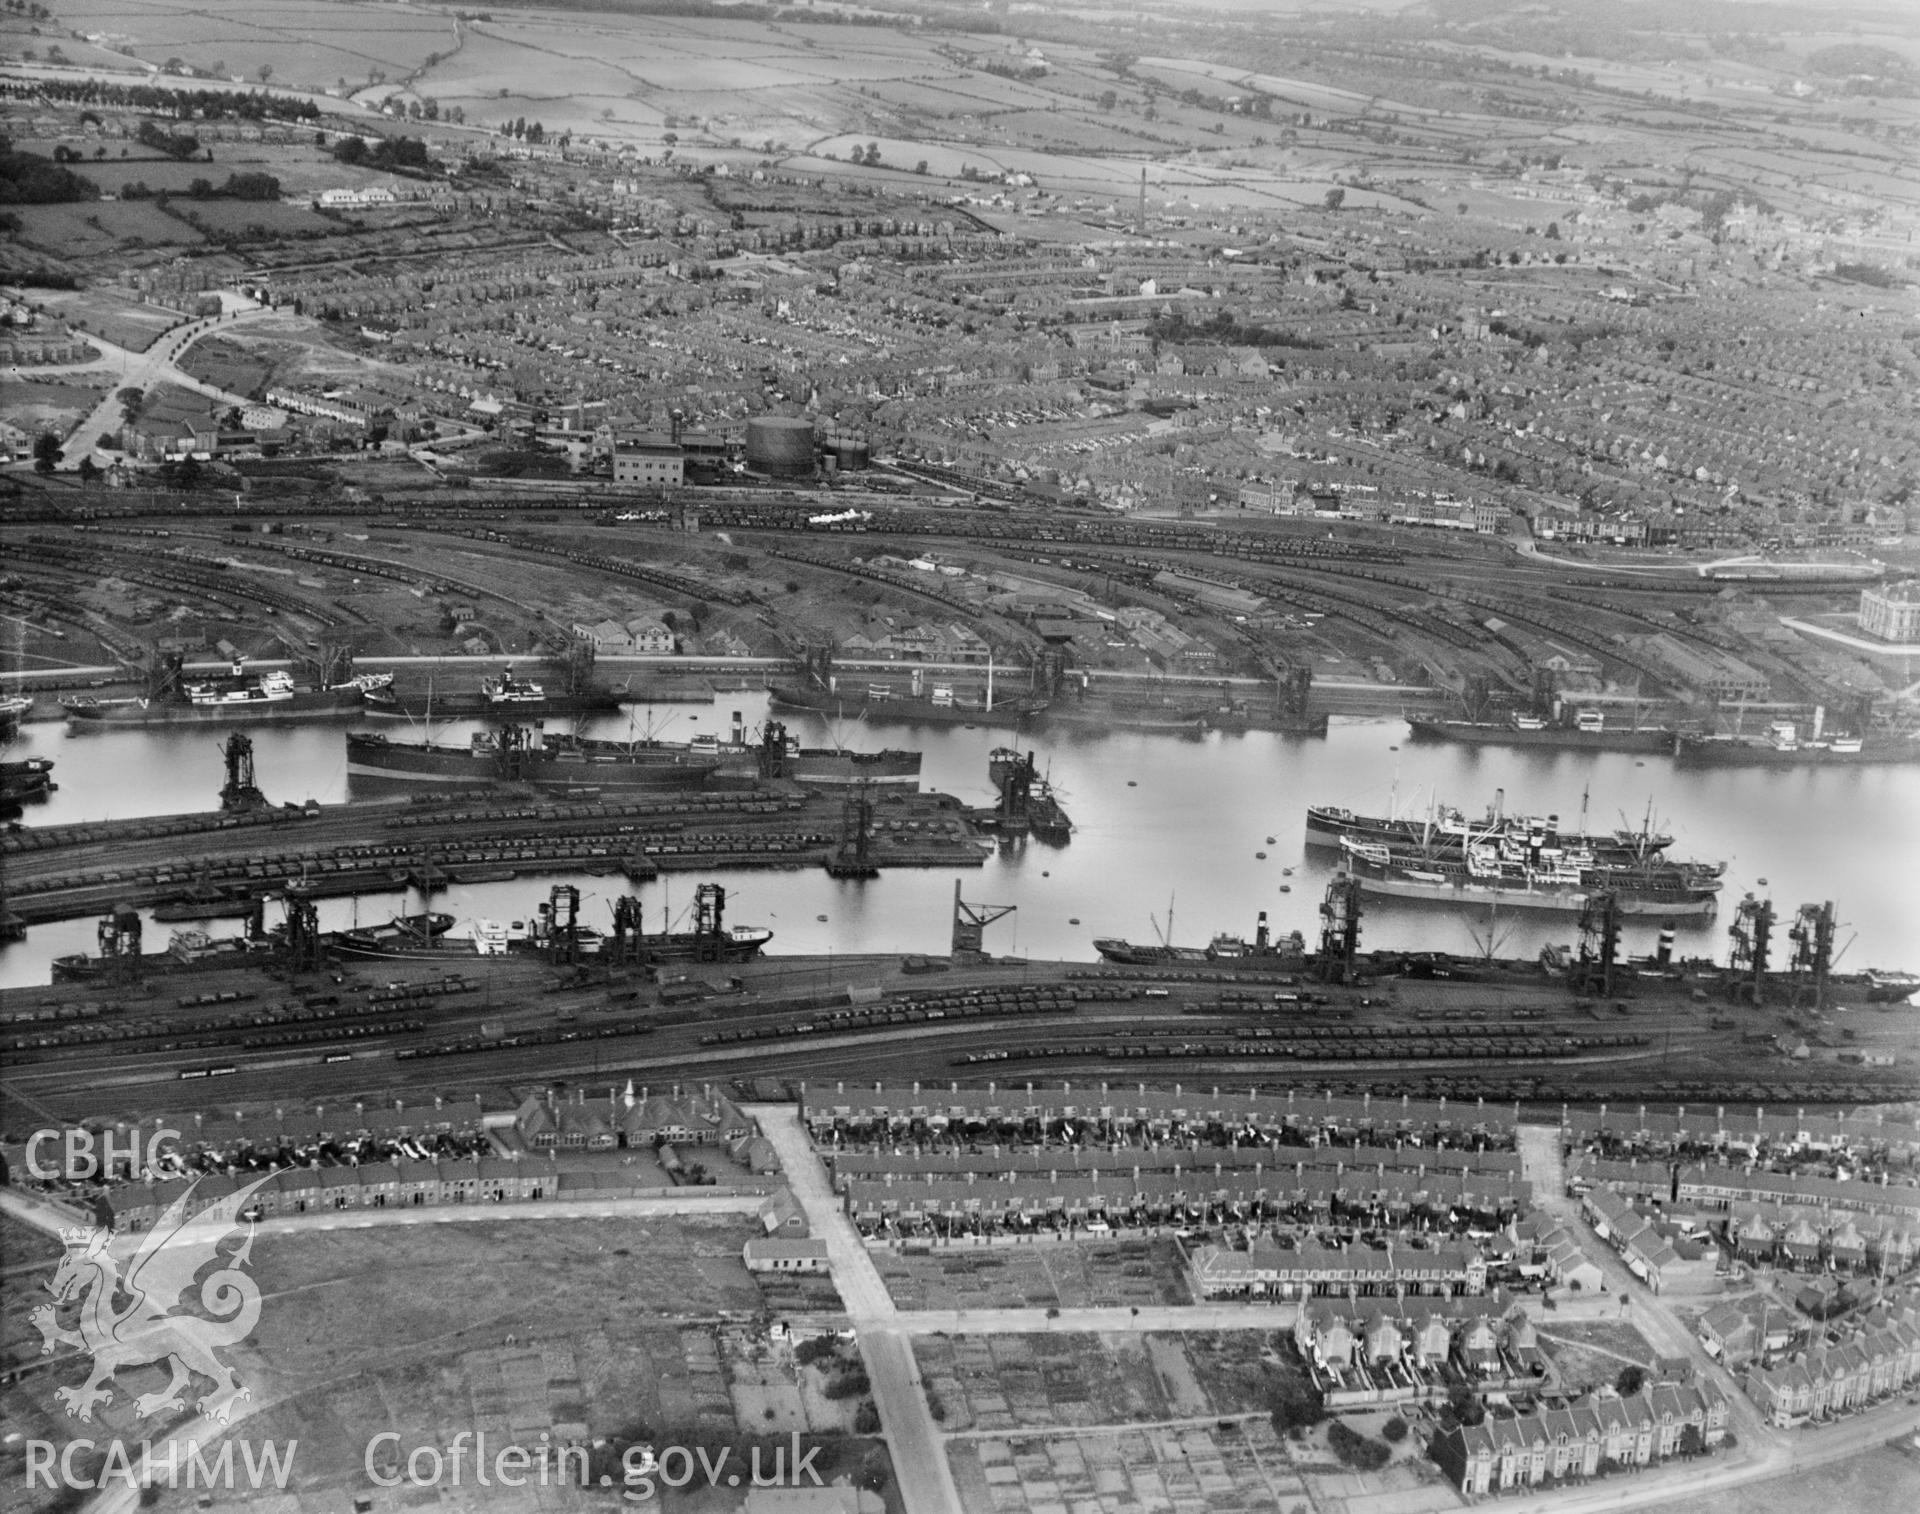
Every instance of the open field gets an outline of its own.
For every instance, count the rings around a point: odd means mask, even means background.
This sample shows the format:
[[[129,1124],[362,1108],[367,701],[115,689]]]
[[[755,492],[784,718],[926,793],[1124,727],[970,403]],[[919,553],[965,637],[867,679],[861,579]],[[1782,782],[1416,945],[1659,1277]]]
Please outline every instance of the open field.
[[[1851,1514],[1914,1507],[1920,1500],[1920,1454],[1881,1446],[1818,1469],[1718,1492],[1697,1493],[1652,1507],[1656,1514],[1804,1514],[1808,1510],[1826,1510]]]
[[[1247,1509],[1297,1511],[1311,1508],[1306,1482],[1292,1464],[1292,1449],[1264,1420],[1232,1424],[1150,1429],[1121,1433],[1098,1431],[955,1439],[947,1447],[963,1508],[1012,1514],[1057,1509]]]
[[[371,68],[397,79],[420,65],[429,53],[454,47],[456,26],[449,15],[370,4],[336,4],[317,9],[294,0],[264,0],[260,3],[219,0],[207,6],[180,0],[77,0],[61,10],[61,23],[82,32],[104,34],[104,42],[118,52],[158,66],[173,58],[223,79],[253,82],[262,66],[269,66],[277,83],[334,88],[340,78],[363,84]]]
[[[1172,1335],[1070,1334],[929,1337],[916,1340],[915,1353],[945,1429],[989,1432],[1268,1414],[1276,1390],[1299,1370],[1276,1345],[1277,1337],[1262,1332],[1204,1333]]]
[[[173,246],[197,246],[204,239],[191,227],[146,201],[21,206],[15,211],[22,223],[21,241],[43,252],[75,259]],[[157,328],[139,338],[140,319],[136,317],[129,322],[97,327],[107,338],[142,350],[158,332]],[[98,298],[105,302],[112,298],[103,293]],[[59,292],[49,290],[43,299]]]
[[[1158,1304],[1187,1302],[1189,1296],[1174,1245],[1168,1240],[1131,1240],[1023,1247],[944,1248],[929,1254],[876,1254],[876,1263],[897,1306],[906,1309],[959,1309],[1000,1305],[1019,1300],[1031,1306],[1079,1307],[1094,1304]]]

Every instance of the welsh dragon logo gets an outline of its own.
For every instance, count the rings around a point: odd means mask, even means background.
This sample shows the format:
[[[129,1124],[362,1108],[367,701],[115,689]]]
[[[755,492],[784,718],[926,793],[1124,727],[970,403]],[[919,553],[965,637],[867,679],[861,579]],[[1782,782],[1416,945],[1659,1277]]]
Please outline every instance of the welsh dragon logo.
[[[136,1396],[133,1406],[141,1419],[181,1407],[196,1372],[215,1385],[194,1407],[221,1425],[227,1423],[235,1401],[252,1397],[214,1353],[246,1340],[258,1322],[261,1303],[259,1284],[246,1272],[253,1238],[252,1227],[236,1252],[199,1284],[199,1303],[211,1318],[175,1313],[205,1267],[222,1260],[219,1250],[254,1193],[272,1173],[194,1213],[190,1208],[197,1181],[176,1199],[142,1239],[123,1276],[111,1246],[113,1231],[105,1226],[62,1231],[67,1250],[48,1286],[56,1302],[36,1308],[31,1318],[43,1335],[42,1355],[62,1345],[83,1348],[92,1356],[93,1370],[84,1384],[55,1392],[71,1417],[91,1422],[95,1404],[112,1398],[111,1378],[122,1369],[169,1361],[172,1379],[162,1390]],[[77,1329],[58,1324],[60,1309],[78,1302]]]

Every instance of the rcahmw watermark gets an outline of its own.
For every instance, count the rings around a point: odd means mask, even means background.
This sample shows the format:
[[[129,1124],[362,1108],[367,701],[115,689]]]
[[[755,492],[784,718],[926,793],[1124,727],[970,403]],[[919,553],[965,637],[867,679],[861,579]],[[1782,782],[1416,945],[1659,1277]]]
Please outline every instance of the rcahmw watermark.
[[[224,1440],[210,1459],[198,1442],[154,1444],[144,1440],[131,1446],[117,1438],[101,1444],[81,1437],[62,1446],[47,1440],[26,1441],[26,1487],[102,1490],[119,1482],[135,1492],[148,1485],[234,1490],[244,1487],[256,1491],[269,1487],[284,1490],[292,1473],[298,1442],[239,1441],[240,1465],[236,1466],[234,1440]],[[104,1451],[97,1467],[91,1463],[97,1450]]]

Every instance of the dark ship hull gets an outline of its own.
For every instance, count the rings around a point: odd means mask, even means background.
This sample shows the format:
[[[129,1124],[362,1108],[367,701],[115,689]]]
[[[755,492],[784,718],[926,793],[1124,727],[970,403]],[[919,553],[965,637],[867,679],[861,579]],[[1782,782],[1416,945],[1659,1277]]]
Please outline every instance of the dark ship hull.
[[[999,700],[991,708],[959,702],[939,703],[928,697],[875,697],[865,692],[838,692],[789,684],[772,684],[769,690],[769,707],[774,709],[807,711],[840,717],[860,716],[870,720],[934,724],[986,723],[1012,725],[1031,718],[1047,708],[1046,700],[1023,696]]]
[[[299,691],[286,698],[253,697],[199,705],[185,701],[131,699],[102,701],[79,698],[60,701],[74,730],[105,727],[213,724],[360,716],[370,706],[363,690],[353,686],[336,689]]]
[[[1415,718],[1409,721],[1414,740],[1617,752],[1672,753],[1677,733],[1665,727],[1582,730],[1576,727],[1549,724],[1538,727],[1521,727],[1508,722],[1477,722]]]
[[[1689,767],[1773,767],[1850,766],[1920,762],[1920,739],[1868,738],[1856,744],[1809,743],[1783,747],[1760,737],[1681,737],[1674,752],[1679,765]]]
[[[556,743],[507,753],[477,751],[470,748],[396,742],[375,733],[353,732],[347,735],[348,773],[355,776],[410,782],[457,784],[521,783],[540,787],[655,790],[700,787],[721,765],[718,755],[696,755],[680,748],[596,751]]]
[[[555,717],[617,713],[621,707],[618,696],[610,691],[589,691],[577,694],[547,694],[535,699],[493,700],[483,694],[442,695],[380,694],[367,697],[365,713],[371,716],[448,721],[473,719],[494,720],[534,720]]]

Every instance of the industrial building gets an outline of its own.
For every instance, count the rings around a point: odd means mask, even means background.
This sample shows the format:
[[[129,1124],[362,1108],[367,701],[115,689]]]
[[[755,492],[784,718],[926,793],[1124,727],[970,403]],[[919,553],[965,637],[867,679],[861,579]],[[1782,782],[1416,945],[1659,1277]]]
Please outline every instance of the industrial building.
[[[1920,643],[1920,581],[1910,581],[1867,589],[1862,592],[1858,615],[1859,628],[1864,634],[1899,644]]]

